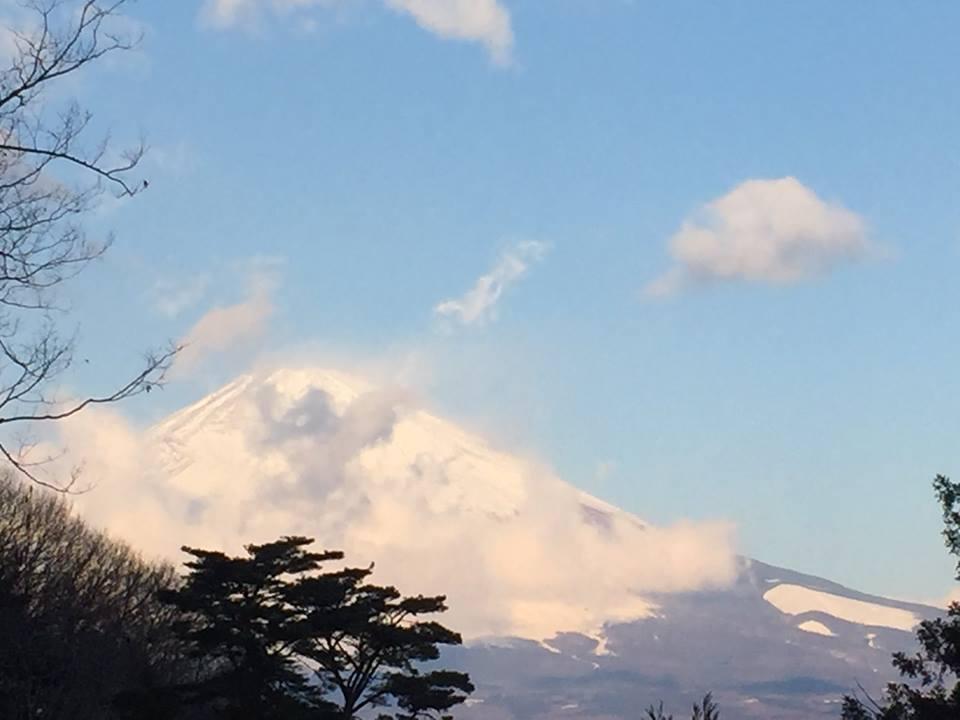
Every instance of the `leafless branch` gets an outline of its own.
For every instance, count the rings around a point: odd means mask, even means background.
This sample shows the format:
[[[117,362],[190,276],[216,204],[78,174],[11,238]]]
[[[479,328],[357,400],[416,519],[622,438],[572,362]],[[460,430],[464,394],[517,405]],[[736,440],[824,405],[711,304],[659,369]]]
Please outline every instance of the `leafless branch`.
[[[108,187],[129,198],[143,190],[147,183],[129,178],[144,156],[145,143],[118,152],[112,149],[108,137],[91,144],[86,137],[92,114],[73,101],[59,104],[53,91],[64,78],[112,53],[132,50],[141,38],[117,30],[125,0],[27,0],[23,5],[31,20],[22,28],[12,28],[16,48],[5,69],[0,68],[0,427],[27,427],[64,420],[94,405],[112,403],[159,388],[178,348],[174,347],[147,356],[140,372],[118,388],[64,404],[53,395],[59,379],[73,364],[75,336],[57,332],[63,315],[56,291],[109,249],[110,238],[97,242],[88,240],[81,221]],[[41,462],[31,461],[24,446],[16,450],[7,436],[0,438],[0,458],[34,483],[68,493],[76,489],[76,475],[61,486],[41,479],[36,471]]]
[[[143,183],[132,187],[121,175],[136,167],[145,152],[145,148],[141,147],[124,156],[126,161],[118,166],[108,168],[102,166],[91,160],[66,152],[58,151],[54,149],[5,143],[0,143],[0,152],[7,152],[37,155],[65,161],[73,164],[117,185],[121,189],[124,196],[132,196],[144,189]]]

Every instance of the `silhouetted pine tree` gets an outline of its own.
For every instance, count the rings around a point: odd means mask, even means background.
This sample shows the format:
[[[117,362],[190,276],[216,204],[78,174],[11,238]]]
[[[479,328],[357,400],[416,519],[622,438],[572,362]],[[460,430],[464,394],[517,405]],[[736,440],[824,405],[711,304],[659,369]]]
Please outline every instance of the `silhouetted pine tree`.
[[[321,717],[354,718],[361,710],[378,707],[388,711],[380,716],[408,720],[442,716],[474,690],[466,674],[445,670],[422,670],[419,664],[439,658],[439,645],[461,643],[460,636],[436,622],[419,620],[422,615],[445,611],[444,597],[403,597],[396,589],[365,583],[372,569],[349,568],[321,573],[323,563],[342,559],[342,552],[309,552],[310,538],[286,537],[268,544],[246,546],[246,556],[232,558],[222,553],[184,548],[194,559],[186,564],[190,571],[181,587],[161,596],[184,615],[180,630],[194,657],[209,663],[210,672],[198,681],[175,688],[185,705],[204,706],[231,720],[289,719]]]
[[[306,717],[317,694],[308,686],[292,649],[300,639],[301,617],[288,601],[290,578],[319,568],[322,562],[343,558],[341,553],[310,553],[305,548],[312,542],[304,538],[283,538],[273,543],[246,546],[247,557],[229,557],[223,553],[184,547],[184,551],[194,558],[186,564],[190,571],[181,586],[161,593],[161,599],[175,608],[182,615],[177,627],[193,658],[205,666],[206,671],[201,678],[175,688],[183,704],[207,706],[217,710],[221,716],[234,720]]]

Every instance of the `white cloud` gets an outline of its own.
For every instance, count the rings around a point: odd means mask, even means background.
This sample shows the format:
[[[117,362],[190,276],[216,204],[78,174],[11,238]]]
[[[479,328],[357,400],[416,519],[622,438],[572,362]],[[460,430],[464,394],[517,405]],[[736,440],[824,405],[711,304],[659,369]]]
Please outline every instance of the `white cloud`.
[[[479,278],[471,289],[461,297],[443,301],[434,307],[435,314],[452,319],[465,326],[484,323],[495,317],[496,307],[506,289],[526,275],[531,265],[543,259],[549,248],[545,243],[534,241],[523,241],[503,253],[492,270]]]
[[[794,283],[824,274],[844,262],[863,257],[870,248],[863,219],[843,206],[826,202],[793,177],[745,181],[725,195],[710,202],[695,216],[684,221],[679,231],[670,239],[669,248],[675,266],[646,286],[646,294],[657,297],[669,296],[693,286],[715,281],[746,281],[780,285]]]
[[[181,377],[198,366],[210,356],[223,353],[251,343],[262,335],[274,310],[272,295],[275,284],[274,272],[269,267],[257,267],[255,261],[250,272],[248,293],[245,299],[235,304],[216,306],[205,313],[179,342],[184,347],[178,354],[171,372],[173,378]]]
[[[499,64],[506,64],[510,62],[513,43],[513,34],[509,12],[496,0],[384,0],[389,7],[412,16],[421,27],[442,37],[460,40],[480,42],[486,47],[492,59]]]
[[[499,0],[382,0],[385,6],[397,12],[411,16],[422,29],[443,38],[480,43],[485,47],[493,61],[502,65],[510,63],[513,44],[513,34],[510,14]],[[202,20],[215,27],[255,26],[265,11],[280,15],[317,8],[328,9],[342,4],[345,0],[206,0],[201,11]],[[307,28],[315,23],[310,17],[305,21]]]

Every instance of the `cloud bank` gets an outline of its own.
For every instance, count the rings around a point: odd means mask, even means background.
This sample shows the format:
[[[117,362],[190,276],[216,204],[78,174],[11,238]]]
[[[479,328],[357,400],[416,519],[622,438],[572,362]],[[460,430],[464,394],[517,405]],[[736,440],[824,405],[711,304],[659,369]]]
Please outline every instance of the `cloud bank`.
[[[382,0],[385,6],[394,11],[409,16],[423,29],[442,38],[479,43],[484,46],[493,61],[503,66],[510,63],[514,39],[510,14],[498,0]],[[215,27],[228,28],[240,25],[256,25],[265,11],[280,15],[313,9],[331,9],[345,0],[206,0],[201,11],[202,19]]]
[[[70,461],[85,460],[85,475],[97,488],[76,500],[87,517],[150,552],[179,560],[178,547],[183,544],[237,551],[243,543],[267,540],[283,534],[306,534],[326,547],[344,549],[351,564],[376,563],[375,578],[410,592],[448,594],[451,624],[469,637],[517,636],[543,640],[561,629],[596,634],[605,622],[636,619],[657,611],[648,594],[721,586],[731,581],[736,571],[731,527],[724,523],[684,523],[655,528],[569,486],[540,464],[492,449],[482,439],[415,406],[404,391],[378,388],[337,373],[307,369],[244,377],[146,432],[134,430],[110,409],[64,425]]]
[[[495,318],[497,305],[506,290],[526,275],[531,266],[544,258],[549,248],[545,243],[534,241],[524,241],[504,252],[490,272],[479,277],[473,287],[461,297],[442,301],[434,307],[434,313],[438,316],[448,318],[464,326],[481,325]]]
[[[707,283],[737,281],[782,285],[795,283],[825,274],[841,264],[864,257],[870,248],[863,219],[842,206],[824,201],[795,178],[787,177],[781,179],[745,181],[725,195],[706,204],[695,216],[684,221],[679,230],[670,240],[668,249],[675,264],[664,274],[647,285],[645,294],[655,297],[671,296],[686,289]]]

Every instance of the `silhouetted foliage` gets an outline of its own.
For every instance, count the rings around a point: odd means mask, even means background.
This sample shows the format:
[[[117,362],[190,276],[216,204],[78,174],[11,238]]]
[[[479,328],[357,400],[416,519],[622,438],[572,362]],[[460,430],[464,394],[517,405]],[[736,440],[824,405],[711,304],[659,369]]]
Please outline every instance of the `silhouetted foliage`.
[[[158,601],[157,592],[176,580],[172,567],[147,564],[127,547],[87,528],[70,510],[62,498],[35,487],[26,487],[15,477],[0,479],[0,717],[5,719],[98,720],[122,716],[113,701],[121,693],[163,686],[175,681],[184,669],[183,655],[172,629],[174,613]]]
[[[701,701],[694,704],[691,716],[692,720],[719,720],[719,709],[714,701],[711,693],[707,693]],[[673,715],[665,713],[662,701],[656,706],[651,705],[647,710],[646,715],[647,720],[673,720]]]
[[[719,708],[713,700],[711,693],[707,693],[701,702],[694,705],[692,716],[692,720],[719,720]]]
[[[646,711],[647,720],[673,720],[673,715],[665,713],[663,703],[661,700],[657,706],[651,705]]]
[[[85,137],[92,115],[74,102],[58,102],[62,86],[83,68],[111,54],[131,49],[138,39],[123,31],[119,14],[126,0],[23,0],[17,27],[5,28],[14,43],[5,67],[0,59],[0,425],[20,427],[66,418],[93,404],[113,402],[153,389],[161,382],[176,348],[147,355],[142,370],[128,381],[100,395],[62,402],[51,394],[56,380],[73,362],[74,338],[58,331],[55,291],[105,252],[110,243],[89,241],[79,222],[108,187],[121,196],[132,196],[146,186],[129,179],[144,153],[143,144],[119,153],[105,140],[90,144]],[[38,459],[27,456],[28,444],[0,436],[0,456],[33,482],[69,491],[75,478],[45,481],[37,472]]]
[[[205,661],[210,671],[206,677],[174,688],[184,704],[209,708],[231,720],[313,717],[355,718],[362,710],[375,707],[385,710],[380,716],[407,720],[441,716],[463,700],[474,689],[465,673],[421,668],[421,664],[438,659],[440,645],[460,644],[460,636],[434,621],[419,620],[420,616],[445,611],[444,597],[403,597],[396,589],[366,583],[372,569],[350,568],[321,572],[322,564],[342,559],[342,552],[310,552],[311,539],[287,536],[269,544],[246,546],[246,556],[231,557],[222,553],[184,547],[193,559],[186,564],[190,571],[181,587],[161,595],[184,616],[178,628],[193,657]]]
[[[889,684],[882,701],[852,696],[845,697],[842,714],[843,720],[956,720],[960,716],[960,604],[955,602],[949,606],[946,617],[922,622],[915,633],[921,649],[914,655],[894,653],[893,663],[903,677],[914,682],[910,684],[903,682]],[[958,559],[956,579],[960,581],[960,485],[939,474],[934,481],[934,488],[943,513],[944,527],[943,534],[948,551]]]
[[[289,601],[292,578],[319,568],[322,562],[343,557],[341,553],[310,553],[305,548],[310,541],[300,538],[285,538],[273,543],[247,546],[247,557],[228,557],[224,553],[184,548],[194,558],[186,564],[190,572],[180,588],[161,593],[161,598],[182,615],[177,628],[191,656],[203,662],[209,670],[205,678],[176,688],[183,702],[190,705],[211,705],[227,718],[258,718],[289,717],[312,708],[313,693],[294,652],[294,646],[301,638],[304,618]]]
[[[11,477],[0,481],[0,716],[5,720],[121,720],[205,720],[216,717],[234,720],[306,720],[310,718],[351,718],[376,707],[380,717],[413,720],[444,717],[474,689],[466,674],[430,665],[439,658],[439,646],[461,643],[460,636],[434,621],[421,618],[446,610],[443,597],[403,597],[396,589],[367,583],[372,568],[322,571],[323,564],[343,559],[340,552],[310,552],[311,540],[293,536],[262,545],[249,545],[243,557],[185,547],[191,556],[186,577],[181,580],[170,566],[147,564],[128,548],[85,526],[61,497]]]

